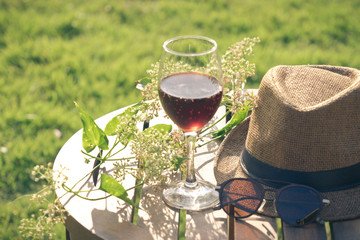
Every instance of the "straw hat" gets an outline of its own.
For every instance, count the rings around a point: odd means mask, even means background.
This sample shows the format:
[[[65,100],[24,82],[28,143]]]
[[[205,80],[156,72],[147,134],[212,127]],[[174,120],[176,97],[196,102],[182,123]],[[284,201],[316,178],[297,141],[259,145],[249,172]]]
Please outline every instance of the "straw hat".
[[[251,177],[255,179],[264,179],[277,180],[307,185],[317,189],[323,197],[329,199],[331,203],[323,209],[320,215],[322,219],[330,221],[354,218],[360,216],[360,71],[352,68],[320,65],[310,65],[306,66],[278,66],[269,70],[262,80],[259,89],[255,108],[251,116],[246,119],[231,132],[222,143],[215,159],[215,177],[219,183],[234,177]],[[277,216],[272,204],[266,204],[263,210],[263,214],[271,216]],[[272,186],[265,181],[265,185]]]

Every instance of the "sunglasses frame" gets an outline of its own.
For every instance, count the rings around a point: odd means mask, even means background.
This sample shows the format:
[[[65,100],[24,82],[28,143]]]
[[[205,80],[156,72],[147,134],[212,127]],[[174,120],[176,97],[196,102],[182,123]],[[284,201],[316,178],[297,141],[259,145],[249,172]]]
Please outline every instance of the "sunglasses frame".
[[[261,181],[257,181],[253,179],[247,178],[233,178],[229,179],[214,188],[219,192],[219,205],[213,209],[216,210],[223,209],[225,213],[237,220],[249,217],[254,214],[258,212],[259,208],[263,205],[264,200],[266,201],[270,201],[274,202],[276,212],[280,218],[288,224],[294,226],[303,226],[311,223],[318,220],[318,216],[322,210],[324,206],[330,204],[330,200],[323,198],[317,190],[311,187],[304,185],[278,181],[269,180],[261,179]],[[315,194],[319,201],[319,208],[314,211],[304,218],[299,220],[296,224],[288,222],[284,218],[278,210],[279,209],[277,200],[282,192],[290,188],[294,188],[294,187],[307,189],[311,191]],[[250,182],[256,186],[261,192],[259,198],[260,202],[255,210],[254,210],[249,214],[245,216],[241,217],[237,217],[230,213],[223,208],[227,206],[232,203],[223,204],[223,199],[222,195],[225,187],[228,183],[237,180],[241,180],[245,181]],[[266,188],[261,184],[267,185],[262,182],[271,182],[277,185],[283,187],[273,189],[271,188]],[[266,192],[275,192],[275,198],[266,198],[265,195]],[[239,199],[235,200],[239,202]]]

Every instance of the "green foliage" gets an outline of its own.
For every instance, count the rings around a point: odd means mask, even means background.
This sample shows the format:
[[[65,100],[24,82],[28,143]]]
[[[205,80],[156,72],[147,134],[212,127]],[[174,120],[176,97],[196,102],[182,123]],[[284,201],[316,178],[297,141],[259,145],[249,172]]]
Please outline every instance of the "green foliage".
[[[100,129],[91,116],[86,112],[76,103],[75,104],[78,110],[83,126],[83,130],[82,141],[83,147],[87,153],[91,152],[95,147],[98,147],[103,150],[107,150],[109,149],[108,144],[108,139],[106,135],[102,129]]]
[[[104,191],[109,193],[114,196],[119,198],[128,203],[134,206],[134,204],[128,197],[127,191],[126,190],[117,180],[110,176],[106,174],[102,174],[101,177],[101,182],[100,189],[104,190]]]
[[[225,134],[229,133],[232,129],[242,122],[247,116],[249,111],[250,106],[245,105],[245,107],[241,110],[233,114],[229,122],[222,128],[218,130],[213,133],[212,134],[213,137],[221,140],[224,138]]]
[[[221,55],[232,44],[246,37],[260,37],[261,43],[256,46],[251,61],[256,63],[256,75],[249,79],[247,87],[257,87],[262,77],[270,67],[282,64],[330,64],[360,68],[359,44],[360,34],[359,2],[351,0],[290,0],[258,1],[246,0],[240,1],[206,0],[194,1],[182,0],[178,1],[124,0],[115,1],[95,0],[53,1],[1,0],[0,5],[0,200],[5,209],[0,211],[0,236],[4,239],[18,239],[16,228],[19,220],[35,211],[20,206],[6,203],[26,193],[35,191],[37,187],[30,179],[30,173],[33,166],[52,161],[61,147],[70,136],[82,126],[72,101],[86,107],[94,118],[141,100],[141,94],[135,88],[135,81],[144,77],[149,66],[160,58],[162,42],[173,36],[189,34],[205,35],[215,39],[218,43]]]
[[[159,131],[162,134],[167,134],[171,132],[172,130],[172,125],[164,124],[158,124],[153,126],[149,128],[148,128],[143,131],[143,134],[151,134],[151,129],[155,129]]]

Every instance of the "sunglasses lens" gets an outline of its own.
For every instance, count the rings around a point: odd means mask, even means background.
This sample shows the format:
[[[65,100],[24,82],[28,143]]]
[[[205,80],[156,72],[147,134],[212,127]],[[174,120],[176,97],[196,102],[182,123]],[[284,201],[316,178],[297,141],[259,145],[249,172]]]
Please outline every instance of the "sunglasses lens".
[[[282,190],[278,195],[276,201],[276,205],[277,211],[282,220],[292,225],[303,225],[312,222],[316,217],[319,213],[321,208],[321,200],[319,194],[315,191],[313,189],[300,186],[291,186]]]
[[[229,215],[233,217],[240,218],[244,218],[249,216],[256,212],[260,205],[263,199],[264,191],[261,185],[245,179],[234,179],[226,184],[223,188],[222,194],[220,197],[221,204],[225,212]]]

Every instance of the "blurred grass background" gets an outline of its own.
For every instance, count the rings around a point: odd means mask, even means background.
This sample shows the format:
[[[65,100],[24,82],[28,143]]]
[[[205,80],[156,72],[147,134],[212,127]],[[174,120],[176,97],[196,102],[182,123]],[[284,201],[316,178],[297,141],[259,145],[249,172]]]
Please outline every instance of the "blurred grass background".
[[[98,0],[0,0],[0,205],[0,239],[21,239],[17,229],[20,219],[38,211],[25,199],[13,200],[40,188],[30,178],[30,173],[34,165],[53,161],[58,151],[68,138],[82,126],[72,101],[76,101],[95,118],[140,100],[140,93],[135,88],[135,81],[145,76],[151,64],[159,59],[163,42],[172,36],[193,34],[211,37],[217,41],[221,56],[230,45],[247,37],[260,37],[261,41],[255,48],[251,61],[256,63],[256,75],[248,80],[248,88],[257,87],[262,77],[270,67],[282,64],[329,64],[360,68],[359,42],[360,36],[360,1],[348,0],[201,0],[194,1],[176,0],[112,1]],[[56,229],[59,239],[64,239],[64,228],[60,226]]]

